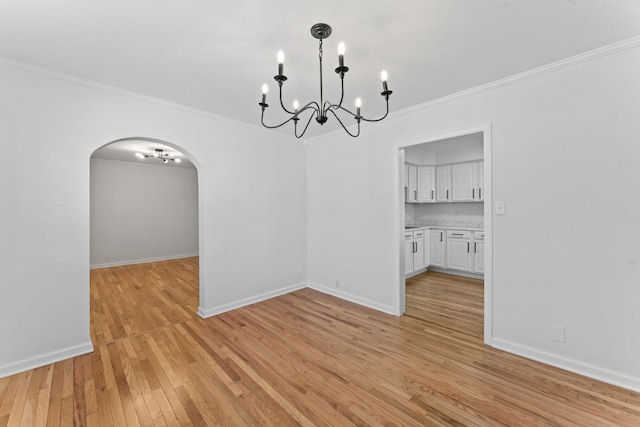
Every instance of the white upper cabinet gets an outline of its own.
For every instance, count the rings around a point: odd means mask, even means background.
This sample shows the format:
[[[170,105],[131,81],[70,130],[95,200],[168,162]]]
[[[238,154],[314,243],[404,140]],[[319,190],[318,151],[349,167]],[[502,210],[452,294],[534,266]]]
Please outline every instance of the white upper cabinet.
[[[484,201],[484,162],[480,160],[477,164],[476,186],[477,188],[476,200],[480,201]]]
[[[417,202],[418,198],[418,191],[417,170],[417,166],[407,165],[407,181],[406,198],[406,202],[412,203]]]
[[[422,166],[417,168],[417,179],[418,183],[417,187],[417,202],[435,202],[435,167],[428,167]]]
[[[483,161],[472,162],[456,164],[452,165],[452,201],[463,201],[467,202],[484,200],[484,172]]]
[[[436,202],[446,202],[451,201],[451,168],[450,164],[445,166],[440,166],[436,167]]]
[[[406,203],[457,202],[476,202],[484,200],[484,172],[483,161],[468,162],[435,166],[420,166],[405,164],[405,185]]]
[[[452,198],[453,201],[475,201],[477,166],[476,162],[470,163],[452,164],[452,187],[453,191]]]

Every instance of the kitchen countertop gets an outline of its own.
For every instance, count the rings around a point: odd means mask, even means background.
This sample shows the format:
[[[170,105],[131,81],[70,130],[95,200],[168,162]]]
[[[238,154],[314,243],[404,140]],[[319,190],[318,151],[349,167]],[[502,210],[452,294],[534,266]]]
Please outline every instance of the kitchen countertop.
[[[405,224],[405,230],[432,229],[462,230],[477,231],[484,231],[484,224],[474,223],[460,222],[456,223],[452,222],[434,222],[430,223],[424,223],[420,224],[416,223],[412,224]]]

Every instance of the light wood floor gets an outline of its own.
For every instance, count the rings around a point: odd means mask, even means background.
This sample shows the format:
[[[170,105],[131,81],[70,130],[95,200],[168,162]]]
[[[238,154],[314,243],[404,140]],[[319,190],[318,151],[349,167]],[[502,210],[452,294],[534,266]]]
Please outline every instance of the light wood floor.
[[[399,319],[306,289],[204,320],[195,315],[198,299],[198,267],[196,258],[97,270],[91,272],[91,326],[95,352],[0,380],[0,426],[58,425],[235,426],[308,425],[461,426],[506,425],[519,426],[556,425],[597,426],[640,425],[640,395],[625,390],[485,347],[482,342],[483,303],[481,281],[428,272],[410,280],[407,289],[407,313]]]

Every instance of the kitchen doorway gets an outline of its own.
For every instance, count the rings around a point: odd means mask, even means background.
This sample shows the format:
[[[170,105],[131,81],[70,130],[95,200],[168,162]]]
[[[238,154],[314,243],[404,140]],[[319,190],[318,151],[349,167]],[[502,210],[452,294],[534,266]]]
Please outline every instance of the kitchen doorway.
[[[400,147],[398,161],[400,177],[399,223],[400,247],[400,291],[401,313],[406,309],[406,279],[430,271],[484,280],[484,343],[491,345],[492,331],[492,189],[491,126],[483,127],[440,135]]]

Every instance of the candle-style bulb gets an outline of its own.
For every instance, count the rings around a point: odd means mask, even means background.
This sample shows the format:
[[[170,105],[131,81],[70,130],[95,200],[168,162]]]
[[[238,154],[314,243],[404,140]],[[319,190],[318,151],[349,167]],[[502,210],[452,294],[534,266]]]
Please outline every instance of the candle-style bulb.
[[[279,50],[277,54],[278,68],[278,75],[282,76],[283,75],[283,68],[284,58],[285,56],[283,51],[281,50]]]
[[[344,60],[345,46],[344,42],[340,42],[338,46],[339,63],[339,67],[344,67]]]
[[[262,90],[262,94],[266,95],[268,93],[269,89],[268,85],[265,83],[264,85],[263,83]]]
[[[362,102],[360,98],[357,98],[355,102],[356,108],[357,106],[356,114],[356,118],[360,118],[361,114],[361,106]]]
[[[383,86],[383,91],[386,92],[388,91],[388,83],[387,85],[388,73],[387,74],[386,70],[382,70],[381,74],[381,78]]]
[[[293,103],[293,107],[295,112],[297,113],[299,108],[299,104],[297,100],[294,100]]]

